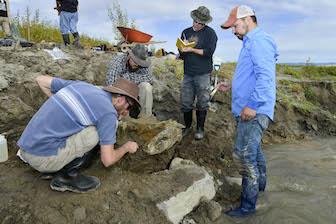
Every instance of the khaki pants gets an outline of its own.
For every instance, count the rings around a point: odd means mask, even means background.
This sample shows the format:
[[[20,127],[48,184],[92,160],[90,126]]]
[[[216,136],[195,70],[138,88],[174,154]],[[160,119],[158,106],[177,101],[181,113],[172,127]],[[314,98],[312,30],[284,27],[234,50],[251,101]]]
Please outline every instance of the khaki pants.
[[[142,107],[141,112],[141,114],[148,116],[152,115],[153,99],[153,95],[152,90],[153,88],[151,84],[146,82],[143,82],[139,84],[139,100]]]
[[[4,32],[7,37],[11,37],[12,35],[11,28],[10,30],[10,25],[8,17],[0,17],[0,25],[1,25]]]
[[[91,150],[98,144],[99,140],[98,133],[95,126],[89,126],[80,132],[73,135],[69,137],[66,141],[66,148],[60,148],[57,155],[49,156],[48,157],[32,155],[20,149],[20,153],[23,159],[31,166],[35,169],[40,172],[46,173],[55,172],[61,170],[64,166],[68,164],[75,159],[83,156],[87,152]]]

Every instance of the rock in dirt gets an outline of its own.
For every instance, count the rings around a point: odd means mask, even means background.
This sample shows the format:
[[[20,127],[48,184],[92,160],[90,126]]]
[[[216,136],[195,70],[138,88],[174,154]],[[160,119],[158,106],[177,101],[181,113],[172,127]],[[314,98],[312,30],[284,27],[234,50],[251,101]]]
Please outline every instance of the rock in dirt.
[[[214,179],[208,173],[205,169],[194,164],[192,161],[184,160],[180,158],[175,158],[172,162],[171,166],[169,170],[176,170],[184,172],[184,177],[189,176],[195,176],[193,182],[183,191],[177,193],[167,200],[164,201],[157,204],[157,207],[162,210],[167,217],[172,223],[177,224],[182,220],[184,216],[191,212],[199,203],[201,198],[206,197],[209,201],[214,197],[216,193]]]
[[[82,207],[75,209],[73,213],[74,219],[75,220],[81,221],[86,220],[86,209]]]
[[[122,122],[119,123],[117,133],[117,139],[119,144],[123,144],[127,142],[131,137],[132,141],[136,141],[139,145],[142,145],[142,150],[150,155],[154,155],[159,154],[172,147],[175,143],[179,142],[182,138],[182,128],[184,126],[175,121],[171,120],[161,122],[157,120],[153,115],[149,117],[142,117],[137,119],[133,119],[129,117],[125,118]]]

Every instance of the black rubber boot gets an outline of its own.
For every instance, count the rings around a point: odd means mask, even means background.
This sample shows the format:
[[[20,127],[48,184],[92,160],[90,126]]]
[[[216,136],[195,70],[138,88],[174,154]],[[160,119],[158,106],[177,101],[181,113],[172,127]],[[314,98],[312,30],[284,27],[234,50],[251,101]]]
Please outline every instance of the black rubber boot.
[[[204,125],[206,117],[207,111],[198,111],[197,109],[196,113],[197,119],[197,128],[194,138],[197,140],[199,140],[203,138],[204,136]]]
[[[189,133],[192,129],[192,111],[184,113],[185,128],[182,129],[182,135],[183,137]]]
[[[99,144],[90,151],[84,154],[82,158],[85,159],[85,163],[82,164],[80,168],[88,168],[91,164],[92,161],[94,157],[96,157],[98,152],[100,148]],[[52,180],[56,174],[58,172],[54,172],[52,173],[43,173],[41,179],[44,180]],[[86,158],[83,158],[84,157]]]
[[[65,46],[71,45],[70,44],[70,39],[69,34],[65,34],[63,35],[62,35]]]
[[[74,40],[73,45],[77,47],[81,47],[81,42],[80,37],[78,33],[79,32],[77,32],[73,34],[74,38]]]
[[[93,156],[91,151],[86,153],[85,153],[83,157],[77,158],[64,167],[58,172],[54,176],[50,185],[53,190],[61,191],[63,192],[68,190],[73,192],[80,193],[86,193],[95,189],[100,186],[100,180],[96,177],[90,176],[86,176],[82,175],[79,171],[80,168],[87,165],[91,162]]]

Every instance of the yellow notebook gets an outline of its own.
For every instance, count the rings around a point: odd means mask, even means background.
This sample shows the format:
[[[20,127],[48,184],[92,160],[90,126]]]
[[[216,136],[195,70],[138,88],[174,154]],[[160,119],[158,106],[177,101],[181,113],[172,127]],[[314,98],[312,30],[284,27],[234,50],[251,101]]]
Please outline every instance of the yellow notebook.
[[[186,44],[178,37],[176,44],[176,45],[180,51],[182,51],[181,46],[182,45],[184,47],[191,47],[193,48],[196,44],[197,43],[193,42]]]

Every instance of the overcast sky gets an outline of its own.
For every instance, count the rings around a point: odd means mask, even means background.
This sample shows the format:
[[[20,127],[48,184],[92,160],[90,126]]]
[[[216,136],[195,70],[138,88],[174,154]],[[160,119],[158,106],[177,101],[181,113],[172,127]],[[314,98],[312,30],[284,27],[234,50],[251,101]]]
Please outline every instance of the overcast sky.
[[[156,49],[163,48],[167,51],[177,52],[175,44],[183,29],[192,26],[193,19],[189,16],[191,11],[203,5],[209,9],[213,20],[209,25],[217,32],[218,40],[215,55],[221,58],[224,62],[228,61],[232,62],[237,60],[242,43],[228,30],[221,29],[220,25],[225,22],[233,8],[242,4],[248,5],[255,11],[260,27],[274,38],[280,52],[279,63],[292,62],[304,62],[310,57],[312,62],[336,62],[336,20],[334,16],[336,9],[336,0],[252,0],[248,1],[230,0],[119,0],[121,7],[127,11],[129,19],[135,19],[138,29],[153,36],[152,41],[167,41],[167,43],[154,45]],[[102,38],[110,42],[114,41],[114,35],[112,29],[112,23],[108,17],[106,5],[112,1],[104,0],[79,0],[79,20],[78,27],[79,33],[85,33],[91,36]],[[18,11],[23,12],[28,5],[33,12],[39,8],[41,18],[58,21],[57,11],[53,10],[55,6],[55,0],[10,0],[10,4],[12,15]]]

